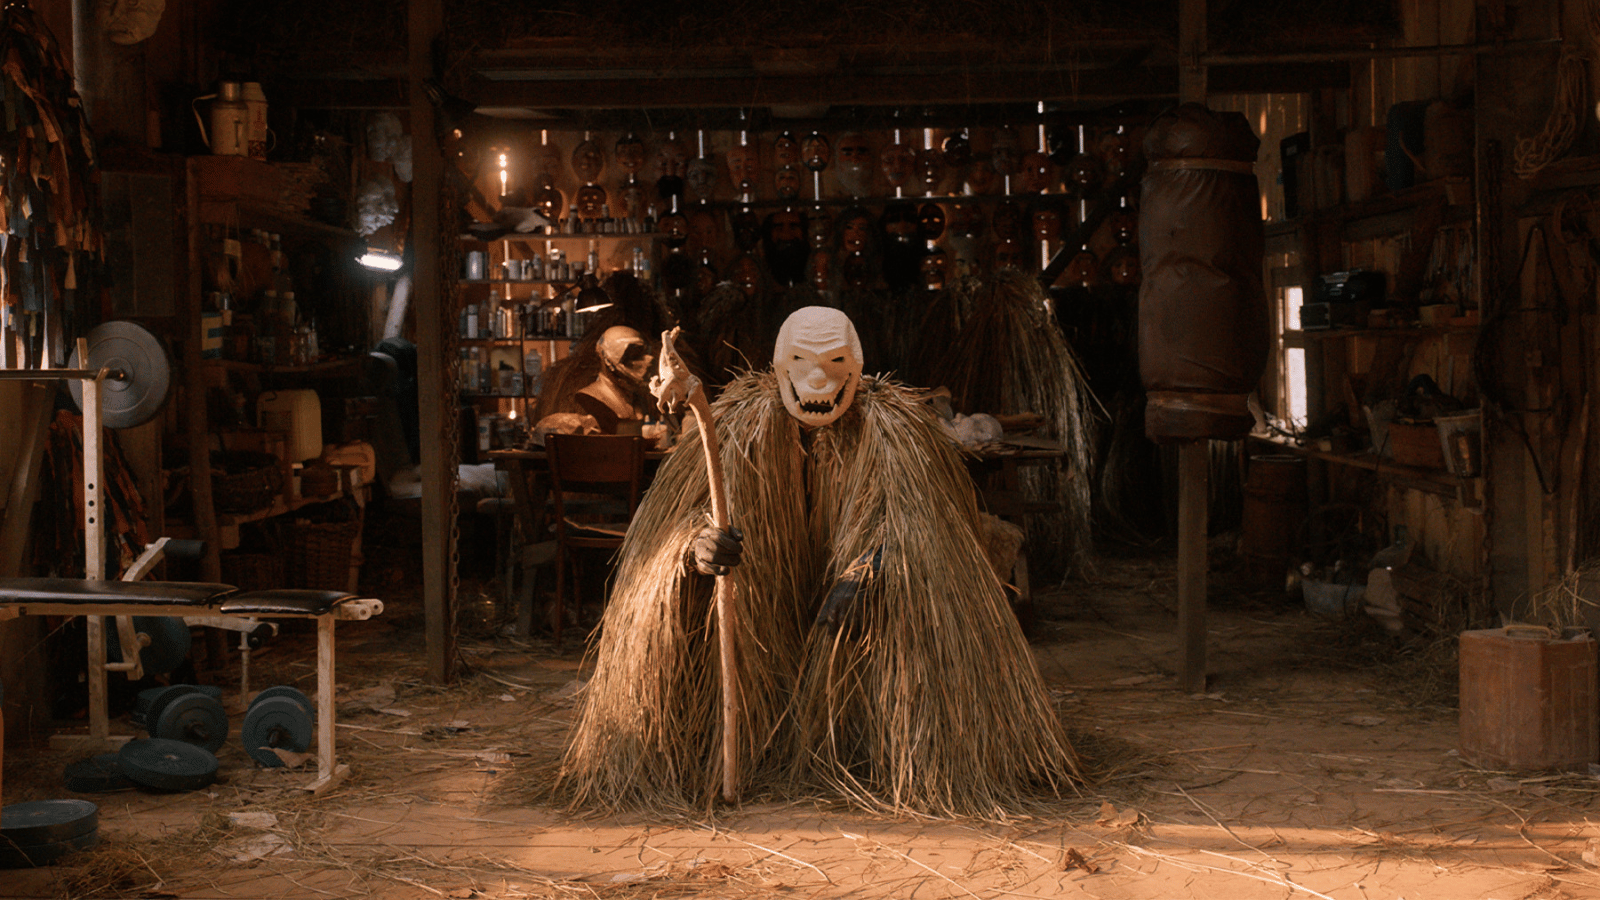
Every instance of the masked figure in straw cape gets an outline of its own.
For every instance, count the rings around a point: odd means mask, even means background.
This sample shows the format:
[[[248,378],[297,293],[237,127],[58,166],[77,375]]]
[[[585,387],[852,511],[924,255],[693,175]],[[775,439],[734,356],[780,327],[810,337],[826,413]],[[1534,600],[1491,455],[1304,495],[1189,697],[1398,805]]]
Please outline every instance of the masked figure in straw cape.
[[[776,342],[773,371],[742,374],[728,385],[713,406],[731,524],[726,532],[710,524],[709,479],[698,428],[688,431],[663,466],[628,531],[598,641],[596,663],[559,776],[560,788],[580,806],[668,808],[710,805],[722,779],[717,620],[712,603],[714,577],[732,579],[739,715],[735,738],[738,776],[746,795],[824,791],[871,809],[939,815],[994,815],[1071,785],[1076,762],[998,577],[983,555],[976,492],[953,443],[941,433],[931,408],[905,387],[881,378],[863,378],[860,343],[849,317],[834,309],[807,306],[787,318]]]

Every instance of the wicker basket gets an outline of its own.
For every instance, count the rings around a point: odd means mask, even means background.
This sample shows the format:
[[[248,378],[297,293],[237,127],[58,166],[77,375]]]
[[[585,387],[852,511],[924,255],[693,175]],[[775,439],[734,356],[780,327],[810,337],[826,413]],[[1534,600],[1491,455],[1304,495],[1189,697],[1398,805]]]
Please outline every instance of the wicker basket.
[[[357,539],[362,526],[359,520],[333,522],[295,522],[287,528],[288,573],[291,587],[343,591],[349,589]]]
[[[283,475],[280,461],[272,454],[249,451],[226,451],[211,453],[211,482],[214,506],[219,511],[236,513],[249,512],[271,505],[281,494],[283,486]]]
[[[222,581],[238,587],[242,591],[270,590],[283,588],[285,584],[284,562],[278,554],[237,551],[220,554]]]

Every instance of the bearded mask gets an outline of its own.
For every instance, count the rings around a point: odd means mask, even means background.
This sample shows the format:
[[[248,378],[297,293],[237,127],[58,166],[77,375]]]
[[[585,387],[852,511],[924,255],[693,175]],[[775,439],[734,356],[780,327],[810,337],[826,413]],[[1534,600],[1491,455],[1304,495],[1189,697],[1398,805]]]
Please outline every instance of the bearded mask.
[[[854,197],[864,196],[870,187],[872,172],[872,154],[870,146],[865,136],[858,132],[846,132],[838,141],[838,164],[835,175],[838,182]]]
[[[770,272],[778,283],[788,287],[803,281],[805,267],[809,254],[806,237],[805,217],[799,210],[785,209],[769,214],[764,225],[763,251]]]
[[[833,308],[811,306],[794,311],[783,323],[775,345],[773,363],[782,400],[788,412],[804,426],[816,428],[836,421],[847,410],[854,398],[864,367],[861,343],[851,320],[842,312]]]

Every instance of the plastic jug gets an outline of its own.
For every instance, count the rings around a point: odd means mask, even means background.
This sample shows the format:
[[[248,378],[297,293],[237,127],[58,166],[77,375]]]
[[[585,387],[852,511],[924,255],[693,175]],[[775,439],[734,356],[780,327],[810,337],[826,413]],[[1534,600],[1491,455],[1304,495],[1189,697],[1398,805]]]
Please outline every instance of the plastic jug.
[[[247,153],[252,159],[265,160],[273,145],[273,136],[268,126],[268,102],[259,82],[244,82],[241,87],[241,98],[245,105],[247,116],[246,141]],[[217,127],[213,126],[214,133]]]

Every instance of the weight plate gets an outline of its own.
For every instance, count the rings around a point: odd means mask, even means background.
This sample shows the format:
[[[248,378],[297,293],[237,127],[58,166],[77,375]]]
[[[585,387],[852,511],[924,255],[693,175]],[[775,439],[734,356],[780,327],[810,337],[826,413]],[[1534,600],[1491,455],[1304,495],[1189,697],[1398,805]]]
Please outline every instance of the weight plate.
[[[181,617],[133,616],[134,632],[149,635],[151,643],[139,651],[145,676],[159,676],[172,672],[188,657],[191,646],[190,628]],[[121,653],[119,629],[109,622],[105,628],[108,660],[121,661]]]
[[[87,849],[98,845],[100,837],[97,829],[66,840],[29,845],[11,845],[0,842],[0,869],[30,868],[46,865],[75,850]]]
[[[92,832],[97,828],[98,805],[89,801],[74,798],[26,802],[5,806],[0,812],[0,846],[15,845],[30,845],[66,840]]]
[[[153,737],[187,742],[201,747],[214,754],[225,743],[228,731],[228,717],[219,700],[195,691],[176,698],[166,705],[150,730]]]
[[[196,687],[189,685],[179,684],[157,689],[148,705],[144,719],[147,732],[154,738],[153,726],[159,719],[166,706],[180,697],[196,692]]]
[[[134,788],[134,783],[122,772],[117,753],[102,753],[70,764],[64,769],[65,785],[68,790],[79,793],[101,793]]]
[[[126,742],[119,752],[119,763],[127,776],[141,786],[164,790],[194,790],[210,784],[215,780],[218,764],[215,755],[201,747],[181,741],[153,738]]]
[[[121,370],[126,376],[124,380],[105,379],[102,383],[101,417],[103,425],[114,429],[132,427],[148,421],[158,413],[166,401],[171,381],[171,366],[166,350],[153,334],[137,324],[126,321],[110,321],[95,327],[88,333],[88,364],[84,366],[75,350],[71,362],[71,368],[111,368]],[[79,410],[83,405],[84,379],[70,379],[68,385]]]
[[[280,767],[284,764],[281,758],[273,752],[273,748],[300,753],[305,752],[310,746],[314,729],[311,715],[291,697],[277,696],[253,703],[245,716],[242,727],[242,738],[245,751],[262,767]]]
[[[290,685],[278,685],[261,690],[252,701],[251,706],[270,698],[282,696],[291,698],[310,716],[314,725],[315,717],[315,711],[314,706],[308,697],[300,690]]]

